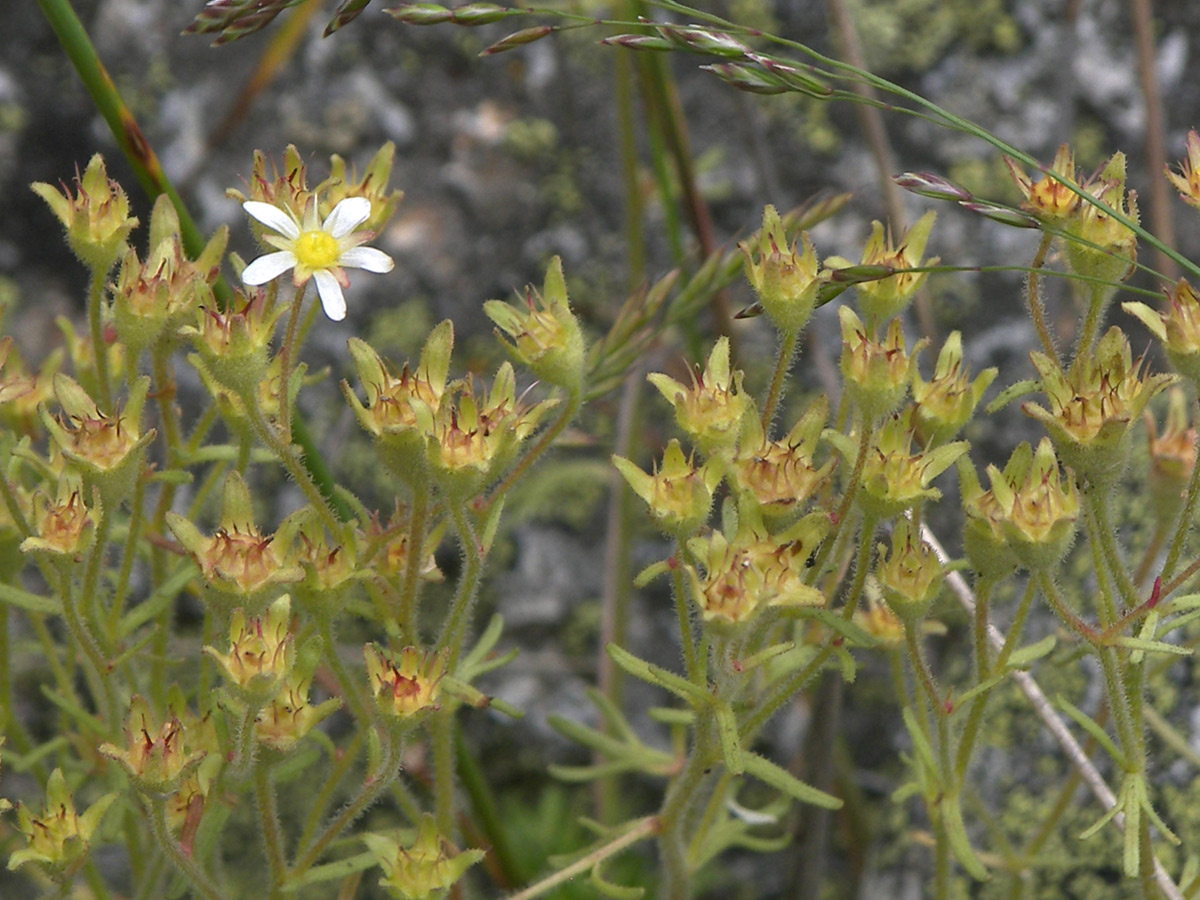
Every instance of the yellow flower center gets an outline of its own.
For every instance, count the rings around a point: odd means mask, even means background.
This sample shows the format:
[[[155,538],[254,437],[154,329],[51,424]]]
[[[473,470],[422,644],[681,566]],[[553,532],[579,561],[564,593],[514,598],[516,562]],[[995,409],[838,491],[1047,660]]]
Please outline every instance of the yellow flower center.
[[[294,245],[293,252],[300,264],[314,270],[327,269],[335,266],[340,255],[340,251],[337,240],[327,232],[320,230],[302,232],[296,240]]]

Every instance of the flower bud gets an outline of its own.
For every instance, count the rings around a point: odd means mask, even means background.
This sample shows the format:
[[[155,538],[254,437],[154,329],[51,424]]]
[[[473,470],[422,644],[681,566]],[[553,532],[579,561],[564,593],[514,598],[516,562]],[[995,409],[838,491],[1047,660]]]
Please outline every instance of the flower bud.
[[[77,813],[62,770],[56,768],[49,777],[46,788],[46,805],[41,816],[33,816],[22,803],[16,806],[17,827],[27,842],[27,848],[15,851],[9,858],[7,868],[12,871],[29,862],[43,866],[55,881],[66,884],[82,864],[90,848],[91,838],[108,808],[117,798],[117,794],[111,793],[99,798],[82,816]]]
[[[1007,566],[995,565],[1006,561],[1007,553],[995,551],[1006,547],[1021,565],[1035,573],[1046,570],[1061,561],[1073,541],[1080,502],[1073,480],[1069,475],[1064,486],[1054,448],[1049,438],[1043,438],[1035,453],[1027,442],[1017,446],[1003,472],[991,465],[987,469],[992,489],[984,493],[975,478],[962,479],[963,504],[969,520],[964,545],[976,571],[993,576],[1003,575]]]
[[[915,411],[914,419],[916,434],[922,445],[927,447],[949,442],[971,418],[982,396],[997,375],[998,370],[994,367],[984,370],[972,383],[968,369],[963,366],[961,334],[956,330],[949,335],[938,357],[933,378],[927,383],[921,378],[919,370],[915,372],[912,389]]]
[[[1021,208],[1034,214],[1039,220],[1052,224],[1059,224],[1073,216],[1082,201],[1078,191],[1077,172],[1072,149],[1065,143],[1059,147],[1052,165],[1041,180],[1035,183],[1026,175],[1015,160],[1005,156],[1005,161],[1016,184],[1024,199]]]
[[[1182,389],[1174,386],[1169,392],[1166,426],[1161,435],[1158,434],[1153,416],[1147,411],[1142,414],[1147,428],[1150,460],[1149,483],[1151,513],[1162,527],[1168,527],[1182,507],[1196,462],[1197,450],[1197,430],[1194,424],[1189,426],[1187,397]]]
[[[696,533],[707,521],[715,489],[721,478],[719,469],[711,460],[699,468],[695,467],[692,460],[685,457],[678,440],[672,439],[665,450],[661,467],[655,466],[653,473],[647,474],[630,461],[618,456],[612,456],[612,462],[636,494],[647,503],[652,518],[664,532],[678,538],[685,538]]]
[[[835,464],[832,459],[818,468],[814,462],[814,453],[829,412],[828,400],[822,393],[811,405],[781,441],[766,441],[757,415],[752,412],[746,416],[743,435],[728,474],[743,498],[755,504],[766,521],[773,524],[789,520],[806,505],[809,499],[826,484]]]
[[[421,816],[413,843],[407,847],[397,847],[395,841],[375,834],[365,834],[363,840],[384,871],[385,877],[380,882],[392,896],[404,900],[423,900],[444,896],[469,868],[484,857],[485,851],[474,849],[456,853],[439,833],[433,816],[427,813]]]
[[[205,750],[193,747],[179,718],[170,709],[160,724],[153,715],[147,700],[136,695],[132,698],[125,726],[126,748],[105,743],[99,749],[100,753],[119,762],[139,789],[152,794],[170,794],[178,790],[184,778],[195,770],[207,754]]]
[[[291,621],[290,597],[285,593],[271,604],[265,616],[247,616],[242,608],[235,610],[231,618],[228,653],[221,653],[211,646],[203,648],[218,664],[230,688],[238,699],[248,704],[260,704],[272,698],[292,671],[295,655],[293,637],[290,631]]]
[[[860,480],[855,500],[864,511],[877,518],[890,518],[901,514],[926,501],[940,499],[940,491],[928,485],[969,448],[967,442],[955,442],[924,451],[912,453],[913,437],[911,422],[905,417],[897,415],[891,417],[879,428],[862,464]],[[827,431],[826,438],[844,458],[849,469],[853,467],[858,450],[857,436]]]
[[[272,536],[263,536],[254,523],[250,493],[245,481],[236,470],[232,470],[225,481],[221,522],[211,538],[203,536],[192,522],[183,516],[170,512],[165,515],[168,526],[199,566],[210,588],[218,598],[261,609],[278,587],[300,581],[305,576],[300,566],[286,564],[287,549]]]
[[[223,228],[216,233],[195,261],[188,260],[184,252],[177,213],[167,195],[160,195],[151,214],[150,251],[145,262],[139,261],[136,251],[130,249],[125,253],[113,292],[113,321],[119,338],[129,349],[133,359],[144,349],[163,339],[171,339],[184,320],[196,307],[213,304],[212,287],[219,274],[219,267],[228,237],[228,229]]]
[[[1104,282],[1122,282],[1134,271],[1137,254],[1137,234],[1093,203],[1084,202],[1065,224],[1066,234],[1078,240],[1068,240],[1066,257],[1071,269],[1078,274]],[[1136,191],[1125,192],[1126,166],[1124,153],[1117,153],[1108,162],[1094,181],[1084,185],[1086,192],[1135,224],[1139,218]]]
[[[453,324],[448,319],[433,329],[426,341],[415,374],[406,366],[396,375],[369,345],[359,339],[351,338],[348,345],[367,398],[364,405],[343,380],[342,389],[360,425],[374,437],[376,448],[381,460],[390,472],[414,487],[423,486],[427,473],[424,436],[418,425],[416,409],[426,409],[430,417],[438,415],[445,390],[453,342]]]
[[[108,177],[102,155],[95,154],[83,174],[76,174],[74,195],[65,185],[59,190],[46,183],[34,183],[32,188],[48,205],[65,228],[69,246],[85,265],[106,273],[124,250],[128,236],[138,223],[137,219],[129,216],[129,200],[122,188]]]
[[[516,399],[515,376],[511,363],[501,364],[487,397],[475,395],[474,381],[457,383],[453,394],[444,397],[436,415],[426,406],[418,406],[413,410],[426,443],[426,459],[431,473],[438,485],[452,497],[463,498],[474,494],[511,462],[519,444],[532,434],[541,418],[557,401],[547,399],[527,409]]]
[[[414,724],[430,712],[439,709],[440,683],[445,671],[447,656],[445,652],[425,652],[411,646],[403,648],[397,656],[384,652],[372,644],[366,644],[363,650],[371,692],[379,709],[385,717],[402,724]]]
[[[716,342],[702,374],[691,373],[691,389],[662,373],[650,373],[647,378],[673,406],[678,425],[705,455],[731,451],[737,443],[743,417],[752,404],[742,388],[743,372],[730,370],[730,351],[728,338],[722,337]]]
[[[915,225],[904,234],[898,246],[894,244],[892,236],[879,221],[872,222],[872,233],[864,248],[860,265],[885,267],[896,272],[888,277],[864,281],[857,285],[858,303],[870,327],[874,327],[899,315],[907,306],[928,277],[928,272],[911,272],[905,270],[936,265],[939,260],[935,257],[927,260],[921,259],[937,214],[931,210],[921,217]],[[827,260],[827,266],[835,266],[834,260]],[[846,261],[837,259],[838,264]]]
[[[1184,201],[1193,207],[1200,208],[1200,135],[1194,129],[1189,131],[1186,142],[1187,158],[1180,163],[1180,174],[1175,174],[1164,166],[1165,173],[1169,181],[1176,187]]]
[[[337,154],[331,156],[330,176],[314,191],[321,200],[320,214],[323,220],[343,199],[350,197],[363,197],[371,201],[370,215],[357,229],[379,234],[394,214],[404,195],[400,190],[388,190],[395,154],[395,144],[388,140],[368,163],[360,180],[352,167],[348,174],[345,160]]]
[[[50,558],[79,561],[91,545],[94,537],[95,523],[84,500],[82,479],[75,472],[65,471],[59,480],[56,499],[52,502],[39,492],[35,499],[33,520],[34,534],[22,541],[20,548],[22,552],[40,554]]]
[[[913,627],[927,615],[941,588],[946,571],[930,546],[924,543],[909,520],[901,517],[893,530],[890,554],[877,562],[875,574],[888,607],[907,627]]]
[[[286,307],[280,304],[268,311],[264,291],[252,291],[248,296],[238,291],[225,312],[198,306],[196,314],[197,325],[180,328],[180,334],[191,338],[197,352],[187,357],[192,365],[241,398],[253,396],[268,370],[270,345],[277,321]]]
[[[79,384],[66,375],[56,374],[53,381],[56,396],[67,418],[58,421],[43,409],[42,416],[46,428],[67,459],[76,465],[82,474],[85,489],[98,488],[102,502],[114,510],[130,496],[143,467],[145,446],[155,437],[154,429],[142,433],[139,422],[149,387],[149,378],[144,376],[135,382],[122,412],[114,414],[101,413],[95,402]]]
[[[318,724],[341,706],[341,701],[336,698],[326,700],[314,707],[309,702],[309,693],[313,676],[313,666],[302,663],[297,664],[280,686],[272,699],[258,711],[255,721],[255,738],[261,745],[278,754],[287,754]]]
[[[538,379],[563,388],[571,394],[577,394],[582,390],[585,360],[584,340],[579,325],[568,304],[567,291],[560,258],[554,257],[547,271],[542,295],[530,287],[526,293],[527,312],[500,301],[489,301],[483,305],[485,312],[498,327],[497,334],[503,344],[516,361],[530,370]],[[511,338],[511,342],[504,339],[504,334]]]
[[[1165,312],[1160,312],[1141,302],[1128,302],[1121,305],[1123,309],[1137,318],[1163,343],[1169,363],[1182,376],[1195,386],[1200,385],[1200,299],[1186,279],[1181,279],[1173,289],[1165,292],[1170,305]]]
[[[927,342],[924,338],[914,346],[911,355],[906,352],[900,319],[893,319],[883,343],[868,335],[867,330],[855,312],[846,305],[838,309],[843,338],[841,366],[847,389],[858,406],[865,421],[872,422],[894,410],[905,396],[915,367],[916,357]]]
[[[1175,376],[1162,374],[1143,377],[1145,357],[1132,361],[1130,344],[1124,333],[1114,326],[1099,341],[1093,353],[1080,356],[1067,372],[1063,373],[1057,362],[1040,353],[1031,353],[1031,360],[1041,376],[1041,384],[1049,405],[1048,410],[1034,403],[1023,404],[1024,411],[1047,427],[1065,463],[1089,482],[1101,486],[1110,484],[1124,464],[1127,435],[1131,425],[1141,414],[1150,399],[1175,380]]]
[[[745,259],[745,273],[767,314],[781,334],[794,335],[803,329],[814,310],[819,289],[828,279],[828,272],[821,272],[814,245],[806,232],[798,240],[804,251],[798,254],[796,243],[789,245],[782,221],[773,205],[764,208],[763,225],[754,242],[741,242],[739,247]]]
[[[813,513],[780,534],[771,536],[752,510],[742,510],[736,536],[731,540],[720,531],[688,541],[688,550],[704,567],[703,577],[690,565],[687,570],[694,600],[706,625],[721,629],[728,629],[752,620],[766,607],[782,609],[825,606],[827,600],[821,591],[805,581],[811,573],[809,560],[829,530],[828,516],[822,512]]]

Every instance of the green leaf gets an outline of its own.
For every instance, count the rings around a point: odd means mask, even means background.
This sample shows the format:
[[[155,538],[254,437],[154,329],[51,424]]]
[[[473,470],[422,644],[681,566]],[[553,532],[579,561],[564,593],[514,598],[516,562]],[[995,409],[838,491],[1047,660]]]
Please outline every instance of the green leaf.
[[[744,771],[742,762],[743,752],[741,748],[740,739],[736,717],[730,704],[726,703],[721,703],[716,706],[715,711],[722,752],[726,767],[732,775],[740,775]]]
[[[711,706],[712,702],[711,694],[684,678],[637,657],[613,643],[609,643],[606,647],[608,654],[619,667],[627,673],[644,681],[664,688],[698,709]]]
[[[938,770],[933,749],[924,731],[921,727],[911,707],[905,707],[902,712],[902,717],[918,758],[925,766],[929,772],[936,773]]]
[[[1124,756],[1118,749],[1108,735],[1100,725],[1060,695],[1056,699],[1059,705],[1071,718],[1100,744],[1114,761],[1122,768],[1128,768]]]
[[[1026,669],[1035,661],[1049,654],[1054,648],[1056,644],[1056,638],[1052,634],[1035,643],[1021,648],[1013,652],[1009,658],[1007,665],[1007,669]]]
[[[645,889],[641,887],[634,887],[618,885],[604,878],[601,872],[602,862],[598,862],[591,870],[590,877],[591,883],[603,896],[618,900],[639,900],[645,894]]]
[[[972,848],[966,832],[958,797],[949,795],[944,797],[941,803],[942,821],[951,849],[955,857],[968,873],[977,880],[984,881],[989,880],[989,873]]]
[[[289,880],[283,886],[283,891],[292,893],[307,885],[341,879],[353,874],[369,869],[378,864],[375,854],[367,851],[331,863],[310,868],[298,878]]]
[[[0,584],[0,603],[11,605],[31,612],[49,615],[60,615],[62,611],[61,604],[58,600],[37,595],[8,584]]]
[[[841,799],[812,787],[763,757],[747,751],[742,751],[742,761],[745,772],[801,802],[832,810],[841,808],[844,803]]]
[[[1039,391],[1042,387],[1039,380],[1022,380],[1011,385],[994,398],[986,408],[986,412],[990,415],[1000,410],[1014,400],[1020,397]]]

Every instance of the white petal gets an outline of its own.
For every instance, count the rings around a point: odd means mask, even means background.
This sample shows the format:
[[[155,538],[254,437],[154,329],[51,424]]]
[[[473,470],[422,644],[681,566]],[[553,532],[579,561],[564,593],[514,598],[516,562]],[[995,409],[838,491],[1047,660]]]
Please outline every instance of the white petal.
[[[365,197],[351,197],[344,199],[337,204],[323,223],[322,230],[336,238],[340,238],[348,234],[369,218],[371,211],[371,202]]]
[[[343,291],[337,280],[328,270],[318,270],[313,273],[312,279],[316,284],[317,292],[324,311],[328,318],[334,321],[342,321],[345,317],[347,309]]]
[[[300,232],[299,226],[290,215],[274,205],[259,201],[246,201],[243,205],[245,212],[260,222],[273,230],[293,239],[299,236]]]
[[[361,269],[376,273],[385,273],[391,271],[394,266],[392,258],[378,249],[367,247],[354,247],[342,253],[338,260],[338,264],[342,266]]]
[[[294,268],[297,262],[295,255],[290,251],[279,251],[259,257],[251,262],[242,273],[242,280],[245,284],[253,286],[261,285],[273,280],[290,269]]]

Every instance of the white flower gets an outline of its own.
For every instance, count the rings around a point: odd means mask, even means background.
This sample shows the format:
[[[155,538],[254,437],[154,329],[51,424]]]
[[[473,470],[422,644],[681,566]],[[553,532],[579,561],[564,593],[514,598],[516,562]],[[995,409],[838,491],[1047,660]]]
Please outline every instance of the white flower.
[[[393,260],[379,249],[360,246],[375,235],[370,231],[355,231],[371,214],[371,201],[363,197],[350,197],[339,202],[322,223],[318,222],[315,198],[309,205],[301,222],[290,212],[261,201],[245,201],[243,207],[248,214],[278,234],[265,234],[262,240],[280,250],[254,259],[242,272],[242,281],[251,287],[264,284],[294,268],[293,283],[298,287],[313,278],[324,312],[331,320],[340,321],[346,316],[346,306],[343,290],[350,283],[344,267],[358,268],[383,274],[393,268]]]

